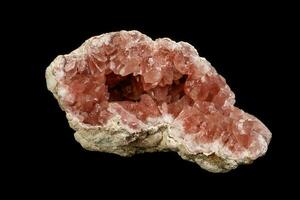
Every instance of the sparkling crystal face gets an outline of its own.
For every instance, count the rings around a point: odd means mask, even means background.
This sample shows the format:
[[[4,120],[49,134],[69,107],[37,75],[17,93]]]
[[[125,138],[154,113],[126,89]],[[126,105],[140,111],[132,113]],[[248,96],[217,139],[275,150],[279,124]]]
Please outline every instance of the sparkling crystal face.
[[[223,106],[226,100],[233,96],[222,77],[217,75],[206,73],[206,66],[194,64],[192,55],[197,55],[196,51],[186,43],[182,43],[179,49],[173,41],[165,40],[159,40],[154,43],[144,36],[140,34],[117,33],[104,43],[94,49],[91,45],[89,54],[79,58],[70,56],[64,69],[65,74],[63,84],[67,86],[70,95],[74,97],[65,101],[67,107],[83,116],[83,122],[93,125],[104,123],[109,118],[109,113],[106,109],[110,101],[120,104],[128,111],[135,114],[138,119],[144,121],[149,117],[156,117],[163,114],[162,109],[162,105],[164,105],[164,112],[171,114],[175,119],[183,109],[184,105],[191,106],[196,102],[211,102],[212,105],[219,108]],[[232,99],[229,103],[233,103]]]

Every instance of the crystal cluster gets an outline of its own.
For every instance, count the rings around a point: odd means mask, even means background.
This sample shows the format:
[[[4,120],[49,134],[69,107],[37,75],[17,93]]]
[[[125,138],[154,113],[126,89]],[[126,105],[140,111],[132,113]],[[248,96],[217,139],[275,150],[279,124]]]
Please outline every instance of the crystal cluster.
[[[190,44],[183,42],[175,42],[167,38],[153,40],[137,31],[119,31],[105,34],[88,39],[83,45],[69,54],[58,56],[46,70],[47,87],[57,99],[62,109],[66,111],[67,117],[72,128],[76,131],[75,138],[86,149],[113,153],[128,157],[136,153],[173,150],[177,152],[182,158],[196,162],[204,169],[214,172],[225,172],[237,167],[239,163],[249,163],[265,153],[271,138],[271,133],[258,119],[234,106],[235,98],[232,92],[222,76],[218,75],[216,71],[206,59],[199,56],[196,50]]]

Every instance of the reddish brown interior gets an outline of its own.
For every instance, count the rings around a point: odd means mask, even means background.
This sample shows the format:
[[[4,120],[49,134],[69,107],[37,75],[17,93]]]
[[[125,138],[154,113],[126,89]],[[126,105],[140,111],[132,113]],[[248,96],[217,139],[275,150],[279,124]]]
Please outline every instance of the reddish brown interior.
[[[117,103],[121,106],[128,112],[136,116],[136,118],[144,122],[150,117],[157,117],[165,113],[171,114],[175,118],[180,118],[184,123],[184,127],[187,134],[199,133],[196,137],[202,141],[212,141],[221,134],[225,142],[229,144],[233,144],[237,141],[245,146],[249,145],[249,134],[243,136],[239,134],[239,127],[236,127],[237,122],[243,117],[243,113],[239,110],[233,107],[224,107],[225,101],[230,98],[231,91],[226,85],[225,80],[217,74],[204,75],[200,78],[193,78],[199,76],[199,66],[194,66],[188,56],[184,56],[181,50],[170,50],[163,46],[153,52],[150,45],[141,38],[137,40],[138,36],[129,36],[123,37],[116,35],[111,41],[110,45],[104,45],[86,57],[73,58],[73,57],[68,58],[64,69],[65,75],[62,84],[68,87],[73,98],[64,98],[65,107],[69,110],[79,115],[84,123],[94,125],[102,125],[113,115],[107,109],[112,102]],[[254,125],[248,123],[245,129],[247,133],[251,133]],[[130,40],[136,40],[136,44],[128,49],[125,47]],[[230,134],[234,130],[238,134]]]

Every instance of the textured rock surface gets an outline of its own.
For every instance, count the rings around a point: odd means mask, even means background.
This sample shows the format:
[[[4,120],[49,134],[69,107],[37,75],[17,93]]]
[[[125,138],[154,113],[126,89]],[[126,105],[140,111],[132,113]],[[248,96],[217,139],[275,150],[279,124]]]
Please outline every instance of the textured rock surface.
[[[58,56],[50,65],[46,71],[47,86],[57,99],[61,107],[65,111],[70,125],[75,131],[75,139],[87,150],[108,152],[126,156],[144,152],[165,151],[176,151],[182,158],[195,162],[208,171],[217,172],[225,172],[235,168],[240,164],[248,163],[265,154],[271,138],[271,133],[257,118],[234,107],[234,95],[225,81],[210,64],[207,60],[199,56],[197,52],[190,44],[183,42],[175,42],[167,38],[158,39],[154,41],[137,31],[119,31],[105,34],[90,38],[80,47],[69,54]]]

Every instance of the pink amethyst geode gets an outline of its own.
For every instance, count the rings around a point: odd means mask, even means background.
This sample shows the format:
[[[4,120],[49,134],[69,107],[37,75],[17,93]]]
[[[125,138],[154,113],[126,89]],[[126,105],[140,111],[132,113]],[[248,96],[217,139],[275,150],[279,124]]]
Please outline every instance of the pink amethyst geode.
[[[182,158],[195,162],[205,169],[212,172],[225,172],[235,168],[240,164],[248,163],[265,154],[272,135],[260,120],[234,106],[235,98],[232,92],[222,76],[218,75],[216,71],[206,59],[199,56],[194,47],[185,42],[175,42],[167,38],[153,40],[137,31],[121,31],[104,34],[90,38],[80,47],[69,54],[58,56],[46,70],[47,87],[54,95],[65,112],[70,125],[75,131],[75,138],[85,149],[113,153],[125,156],[130,156],[136,153],[162,151],[176,151]]]

